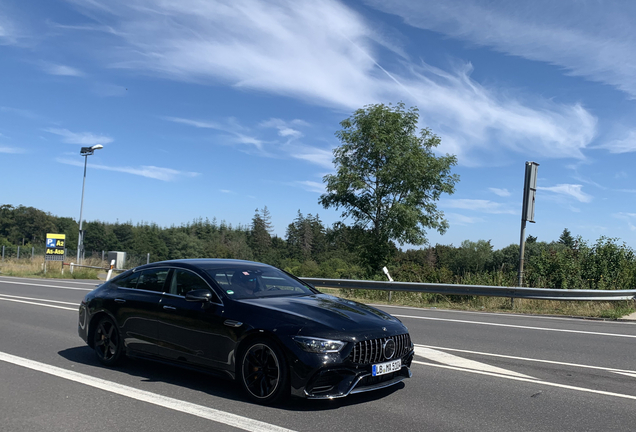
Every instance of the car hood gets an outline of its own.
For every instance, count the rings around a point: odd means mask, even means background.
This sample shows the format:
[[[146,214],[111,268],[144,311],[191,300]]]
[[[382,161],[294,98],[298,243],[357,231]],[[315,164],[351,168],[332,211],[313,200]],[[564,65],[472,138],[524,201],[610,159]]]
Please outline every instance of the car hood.
[[[379,333],[385,335],[401,334],[407,331],[401,322],[391,315],[372,307],[359,303],[324,294],[302,296],[268,297],[243,301],[246,303],[266,309],[275,314],[285,314],[284,321],[288,323],[292,318],[301,329],[299,333],[313,332],[313,336],[320,336],[314,332],[319,329],[326,333],[337,332],[353,332],[359,335],[362,333],[370,335]]]

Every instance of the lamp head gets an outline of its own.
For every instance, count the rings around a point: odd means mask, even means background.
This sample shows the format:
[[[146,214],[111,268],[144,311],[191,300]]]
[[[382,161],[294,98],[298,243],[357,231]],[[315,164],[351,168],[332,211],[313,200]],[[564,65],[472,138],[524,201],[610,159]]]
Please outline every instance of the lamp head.
[[[82,156],[86,156],[91,155],[93,154],[95,150],[102,149],[104,145],[98,144],[95,145],[90,147],[82,147],[80,151],[80,155]]]

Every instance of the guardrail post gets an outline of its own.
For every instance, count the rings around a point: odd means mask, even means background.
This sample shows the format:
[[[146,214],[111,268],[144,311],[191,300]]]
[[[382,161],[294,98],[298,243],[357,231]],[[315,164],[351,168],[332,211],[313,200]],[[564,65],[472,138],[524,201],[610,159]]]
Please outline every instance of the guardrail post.
[[[20,246],[18,246],[17,249],[17,259],[21,258],[20,257]]]
[[[71,263],[69,264],[70,268],[70,273],[73,274],[74,267],[74,263]]]
[[[115,266],[115,260],[111,260],[109,271],[108,270],[106,281],[110,280],[112,273],[113,269]]]

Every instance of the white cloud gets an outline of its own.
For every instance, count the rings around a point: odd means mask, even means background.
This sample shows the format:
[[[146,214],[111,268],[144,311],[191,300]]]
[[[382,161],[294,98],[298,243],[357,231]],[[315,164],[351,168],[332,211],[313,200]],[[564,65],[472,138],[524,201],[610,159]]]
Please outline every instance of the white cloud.
[[[632,2],[591,2],[539,0],[524,3],[499,0],[448,0],[442,1],[426,0],[415,2],[408,0],[365,0],[382,11],[400,16],[411,26],[436,31],[471,44],[488,46],[498,51],[532,60],[545,62],[565,68],[569,73],[614,86],[636,98],[636,83],[633,78],[636,67],[636,28],[633,23],[636,15],[636,5]]]
[[[333,160],[333,152],[330,150],[326,150],[310,146],[295,146],[294,148],[289,150],[289,155],[294,158],[304,160],[319,166],[330,169],[334,169]]]
[[[485,221],[481,218],[471,217],[455,213],[447,213],[445,216],[452,225],[459,225],[463,226],[481,222]]]
[[[455,208],[475,211],[494,214],[517,214],[518,212],[510,208],[506,205],[487,200],[469,199],[447,199],[440,202],[439,207],[443,209],[446,208]]]
[[[92,85],[92,92],[99,96],[104,97],[117,97],[126,95],[127,91],[125,87],[117,85],[105,83],[96,83]]]
[[[244,89],[255,90],[298,99],[315,104],[348,111],[376,102],[404,100],[407,105],[417,105],[426,123],[443,139],[440,151],[457,154],[463,165],[492,164],[502,148],[518,153],[551,158],[584,158],[582,151],[596,135],[596,118],[579,104],[561,104],[543,99],[524,101],[508,92],[489,89],[470,78],[472,66],[468,65],[447,72],[421,62],[408,62],[400,48],[382,39],[375,26],[352,9],[334,0],[316,2],[239,0],[231,2],[187,0],[176,2],[141,0],[112,0],[109,14],[84,2],[92,18],[98,17],[103,27],[112,28],[119,39],[107,58],[119,57],[112,66],[154,73],[171,79],[208,84],[226,83]],[[279,133],[286,137],[298,136],[299,128],[290,126]]]
[[[44,67],[45,72],[52,75],[69,76],[79,77],[84,76],[83,72],[75,68],[69,66],[57,64],[45,64]]]
[[[511,194],[507,189],[493,188],[489,188],[489,190],[499,196],[503,197],[507,197],[511,195]]]
[[[323,193],[325,192],[325,187],[323,183],[312,181],[296,181],[293,185],[299,186],[308,191],[322,194]]]
[[[287,137],[291,139],[296,139],[300,138],[304,135],[301,131],[291,128],[288,123],[280,119],[273,118],[263,122],[259,126],[269,128],[274,128],[278,129],[279,136],[283,137]]]
[[[90,146],[98,144],[107,144],[113,142],[113,139],[107,136],[94,134],[89,132],[82,132],[78,133],[69,131],[68,129],[52,128],[45,129],[45,131],[62,137],[62,142],[73,144],[80,144],[86,146]]]
[[[575,199],[580,202],[587,203],[591,202],[593,197],[590,195],[582,191],[582,185],[574,184],[560,184],[555,186],[549,187],[537,187],[537,190],[546,191],[554,193],[559,195],[571,197]]]
[[[245,128],[241,127],[234,119],[230,119],[226,124],[222,123],[208,121],[196,120],[174,117],[165,117],[166,120],[199,128],[212,129],[228,133],[231,136],[230,143],[235,144],[245,144],[254,146],[257,150],[261,151],[262,155],[267,155],[264,150],[264,145],[266,142],[255,137],[246,134],[242,132]]]
[[[168,182],[177,180],[181,177],[195,177],[200,175],[201,173],[173,170],[175,169],[152,166],[130,167],[115,167],[96,164],[89,164],[90,169],[95,169],[120,172],[136,175]],[[55,159],[60,163],[76,166],[84,166],[83,162],[68,159],[59,158]]]
[[[615,154],[619,154],[632,152],[636,152],[636,130],[632,130],[627,133],[625,137],[621,139],[613,140],[597,147],[607,149],[611,153]]]
[[[25,150],[21,148],[9,147],[4,146],[0,146],[0,153],[11,154],[17,154],[26,153],[26,151]]]
[[[39,117],[38,115],[34,113],[29,110],[23,109],[4,106],[0,106],[0,112],[6,112],[15,114],[25,118],[32,119],[38,119]]]
[[[630,213],[620,212],[613,215],[616,218],[626,221],[628,228],[632,231],[636,231],[636,213]]]
[[[17,44],[19,39],[22,37],[19,25],[9,18],[9,17],[3,9],[1,4],[0,6],[0,46],[5,45],[13,45]]]

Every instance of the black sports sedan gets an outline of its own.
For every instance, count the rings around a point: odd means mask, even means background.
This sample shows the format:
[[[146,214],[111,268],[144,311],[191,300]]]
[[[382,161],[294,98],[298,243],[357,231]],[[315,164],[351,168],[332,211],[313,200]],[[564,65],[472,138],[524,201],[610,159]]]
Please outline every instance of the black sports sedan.
[[[79,308],[79,335],[95,352],[99,361],[106,365],[114,365],[125,356],[150,358],[191,368],[220,373],[239,382],[251,399],[260,403],[272,403],[287,395],[314,399],[337,398],[394,385],[411,376],[410,367],[414,351],[407,328],[396,318],[375,308],[322,293],[298,279],[272,266],[248,261],[216,259],[189,259],[153,263],[130,270],[105,283],[86,295]]]

